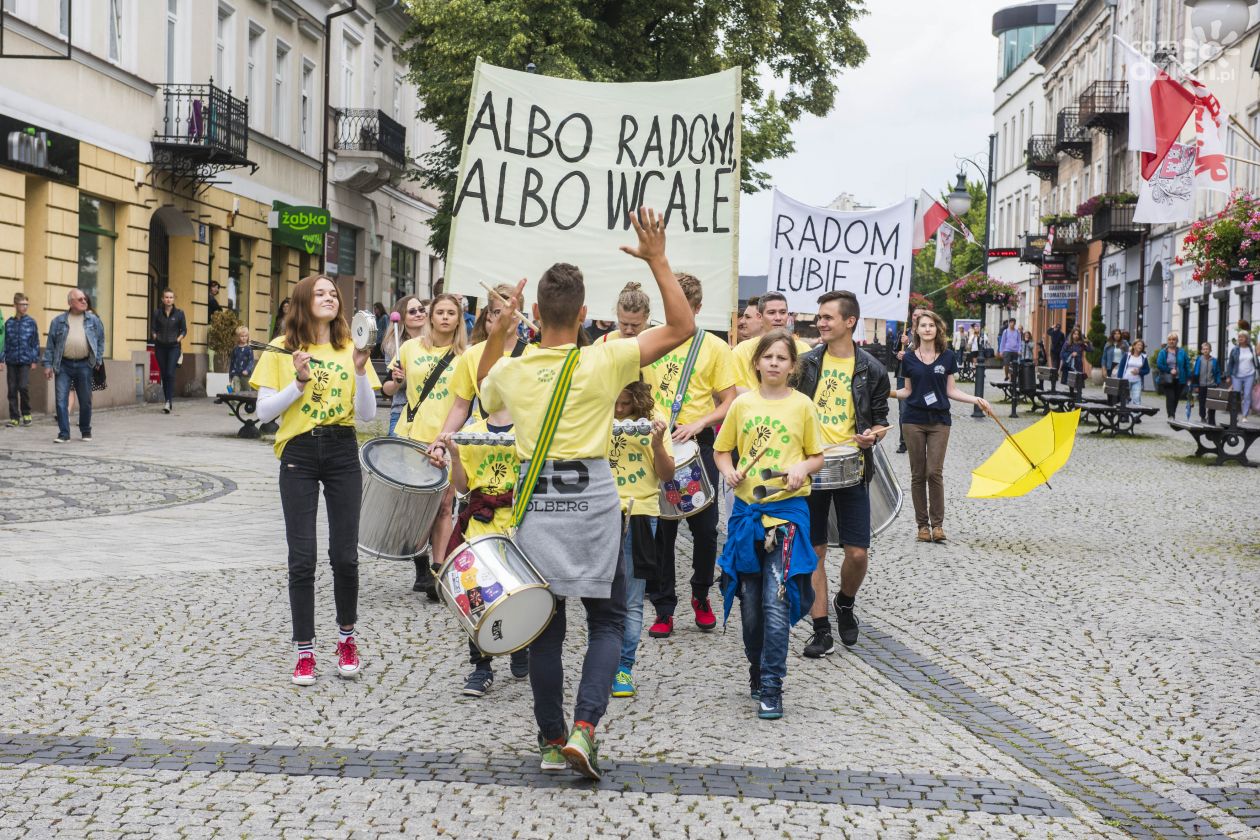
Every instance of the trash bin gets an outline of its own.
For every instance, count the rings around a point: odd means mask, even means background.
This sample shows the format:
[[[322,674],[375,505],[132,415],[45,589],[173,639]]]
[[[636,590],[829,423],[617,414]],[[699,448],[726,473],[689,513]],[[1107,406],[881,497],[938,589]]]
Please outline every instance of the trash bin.
[[[1032,360],[1022,360],[1019,364],[1017,381],[1019,390],[1021,394],[1028,395],[1035,393],[1037,384],[1036,367],[1036,363]]]

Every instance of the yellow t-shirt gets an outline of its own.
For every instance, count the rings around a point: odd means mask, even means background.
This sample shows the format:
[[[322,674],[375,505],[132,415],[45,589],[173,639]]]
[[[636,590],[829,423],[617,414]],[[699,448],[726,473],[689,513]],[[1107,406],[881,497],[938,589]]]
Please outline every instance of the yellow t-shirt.
[[[814,406],[804,394],[794,390],[786,398],[771,400],[764,398],[759,391],[749,391],[737,397],[730,409],[715,442],[715,451],[737,451],[742,454],[736,469],[744,469],[759,452],[766,451],[753,470],[736,489],[736,495],[747,503],[754,503],[753,489],[757,486],[784,487],[784,479],[761,480],[760,472],[763,468],[781,472],[822,451],[822,433]],[[810,482],[806,481],[795,493],[784,490],[767,497],[763,502],[771,502],[810,494]]]
[[[733,352],[721,339],[705,331],[699,352],[676,424],[681,425],[697,421],[712,411],[716,404],[713,395],[738,384]],[[682,370],[695,337],[689,339],[651,365],[653,380],[653,394],[658,409],[668,420]]]
[[[657,378],[655,370],[653,366],[641,367],[640,371],[643,381],[651,388],[654,394],[657,387]],[[615,330],[602,336],[593,343],[596,344],[604,344],[613,341],[625,339],[619,331]],[[668,420],[668,414],[663,419]]]
[[[460,445],[458,451],[461,464],[467,477],[469,491],[478,490],[487,495],[497,495],[514,491],[519,473],[519,465],[514,446]],[[464,534],[465,541],[488,534],[508,534],[512,517],[512,509],[510,505],[496,510],[492,522],[484,523],[474,518],[470,518]],[[489,431],[487,420],[478,419],[460,431],[483,433]]]
[[[639,378],[639,347],[637,342],[614,341],[580,348],[580,357],[558,427],[547,456],[548,460],[607,459],[611,441],[610,434],[616,399],[624,387]],[[528,355],[500,360],[483,382],[481,397],[483,406],[490,414],[506,406],[515,422],[517,456],[523,462],[532,458],[556,379],[567,353],[574,344],[553,348],[539,348]]]
[[[852,404],[852,385],[855,357],[838,358],[824,351],[814,402],[822,429],[824,442],[828,444],[838,443],[852,437],[856,430],[856,418]]]
[[[353,427],[355,423],[354,403],[356,380],[352,344],[348,343],[339,351],[330,344],[320,344],[303,349],[313,357],[309,363],[312,379],[306,385],[300,397],[282,413],[274,445],[275,454],[280,457],[288,441],[318,426],[346,425]],[[262,352],[248,384],[255,390],[265,387],[280,391],[296,380],[296,375],[290,355],[276,352]],[[370,363],[365,370],[374,391],[380,388],[380,382]],[[283,346],[285,339],[283,335],[271,340],[273,346]]]
[[[659,495],[660,481],[655,470],[654,455],[651,434],[643,436],[613,435],[608,457],[609,463],[614,475],[623,513],[627,510],[629,500],[635,501],[631,516],[660,516]],[[664,450],[672,457],[674,453],[670,435],[666,433],[664,437]],[[666,419],[658,415],[657,419]]]
[[[440,433],[455,397],[450,384],[458,358],[452,360],[441,373],[423,403],[419,402],[425,385],[435,368],[451,348],[447,346],[426,349],[420,338],[413,338],[403,343],[399,353],[400,364],[406,375],[406,392],[408,404],[395,426],[395,435],[430,444]],[[419,404],[414,420],[408,421],[408,412]]]
[[[453,366],[455,370],[451,383],[455,396],[470,401],[480,395],[476,382],[476,374],[485,349],[485,342],[483,341],[469,347],[455,362]],[[510,357],[517,340],[513,338],[506,343],[504,357]],[[521,355],[527,355],[537,349],[537,345],[530,343],[523,348]]]
[[[737,385],[748,390],[755,390],[760,386],[753,368],[753,355],[762,337],[758,336],[739,343],[733,348],[733,354],[735,358],[737,378]],[[798,354],[802,354],[810,350],[810,345],[798,338],[794,338]]]

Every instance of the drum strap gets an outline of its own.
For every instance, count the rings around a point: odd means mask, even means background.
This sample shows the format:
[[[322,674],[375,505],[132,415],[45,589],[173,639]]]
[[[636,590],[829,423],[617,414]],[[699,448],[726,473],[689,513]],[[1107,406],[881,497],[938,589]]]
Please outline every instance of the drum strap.
[[[523,519],[531,499],[555,434],[580,356],[577,347],[569,351],[563,363],[544,416],[537,443],[527,471],[516,487],[513,508],[512,524],[514,528],[519,526]]]
[[[696,333],[693,337],[690,349],[684,363],[677,386],[674,399],[671,405],[671,413],[669,427],[672,430],[683,405],[687,390],[705,335],[704,330],[698,327]]]
[[[455,357],[454,351],[448,351],[433,369],[425,382],[418,400],[414,407],[408,402],[406,410],[408,424],[412,423],[422,404],[430,393],[443,372]]]

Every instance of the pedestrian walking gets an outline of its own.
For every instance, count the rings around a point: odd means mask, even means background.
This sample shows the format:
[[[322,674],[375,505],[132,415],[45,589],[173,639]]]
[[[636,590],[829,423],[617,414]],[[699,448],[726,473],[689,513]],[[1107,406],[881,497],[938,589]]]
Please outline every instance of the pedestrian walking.
[[[1059,370],[1062,349],[1065,342],[1065,334],[1057,323],[1051,325],[1046,334],[1049,346],[1049,362],[1052,367]]]
[[[0,370],[6,370],[7,390],[10,416],[9,425],[15,427],[19,425],[29,426],[32,422],[29,388],[30,368],[40,360],[39,331],[34,318],[29,315],[29,300],[25,294],[19,292],[14,295],[15,314],[6,321],[0,334],[3,338],[0,356]]]
[[[1260,373],[1260,358],[1258,358],[1249,333],[1245,331],[1238,331],[1236,346],[1230,350],[1226,374],[1229,378],[1231,388],[1242,393],[1242,402],[1241,417],[1246,418],[1250,413],[1252,406],[1253,386],[1257,379],[1257,373]]]
[[[279,485],[288,549],[288,589],[297,662],[291,678],[294,685],[312,685],[315,681],[314,587],[316,572],[316,525],[321,484],[327,506],[329,559],[331,563],[339,638],[337,649],[339,677],[357,678],[360,664],[355,637],[359,583],[357,551],[362,481],[354,419],[372,420],[377,409],[373,390],[381,386],[369,361],[369,349],[354,349],[336,285],[326,276],[315,275],[298,282],[293,290],[292,307],[284,336],[271,341],[281,352],[265,352],[259,361],[250,383],[258,392],[256,414],[262,423],[280,418],[274,449],[280,461]]]
[[[1199,420],[1206,421],[1207,411],[1206,406],[1207,392],[1209,388],[1219,386],[1221,379],[1221,374],[1218,362],[1212,355],[1211,343],[1203,342],[1200,347],[1200,352],[1194,363],[1191,375],[1191,380],[1197,392]]]
[[[151,315],[150,330],[161,378],[164,400],[163,413],[170,414],[173,409],[173,400],[177,368],[182,352],[181,343],[187,332],[187,325],[184,313],[175,306],[175,293],[169,288],[162,292],[161,303]]]
[[[1144,377],[1150,373],[1149,359],[1145,356],[1145,342],[1139,339],[1132,343],[1128,353],[1121,357],[1115,368],[1114,377],[1125,379],[1130,389],[1129,404],[1136,406],[1142,406],[1141,401]],[[1140,422],[1140,416],[1136,419]]]
[[[905,420],[902,428],[908,444],[912,478],[912,495],[919,541],[941,542],[946,539],[943,524],[945,501],[943,481],[943,466],[951,428],[949,400],[979,406],[986,414],[991,411],[988,401],[965,393],[957,388],[954,379],[958,367],[956,358],[947,345],[944,321],[935,312],[924,312],[916,322],[914,350],[905,357],[906,386],[890,393],[893,398],[904,400]]]
[[[1034,359],[1036,350],[1032,332],[1024,330],[1021,337],[1020,356],[1020,361],[1030,361]]]
[[[1020,356],[1022,337],[1020,332],[1016,327],[1016,320],[1012,318],[1008,321],[1006,326],[1002,331],[999,337],[999,351],[1003,360],[1005,376],[1009,382],[1013,375],[1013,367],[1018,361]]]
[[[1156,366],[1158,373],[1158,383],[1165,397],[1167,414],[1168,418],[1174,418],[1178,404],[1190,381],[1190,368],[1188,356],[1184,348],[1179,347],[1179,336],[1174,332],[1168,335],[1165,345],[1159,351],[1156,358]]]
[[[379,302],[373,303],[373,313],[377,329],[377,336],[376,343],[373,348],[374,355],[379,358],[383,355],[381,350],[383,341],[390,326],[389,315],[383,304]]]
[[[1089,343],[1084,337],[1080,328],[1073,328],[1069,337],[1062,349],[1060,355],[1060,363],[1061,373],[1076,372],[1083,372],[1087,352],[1092,349]]]
[[[1113,329],[1103,349],[1101,361],[1104,372],[1107,376],[1111,376],[1114,369],[1128,349],[1127,342],[1123,339],[1121,329]]]
[[[286,297],[281,302],[273,319],[270,326],[269,338],[274,338],[284,332],[286,319],[290,305],[290,298]]]
[[[390,365],[390,377],[386,379],[382,386],[382,393],[392,398],[387,435],[393,435],[399,418],[407,404],[407,398],[404,375],[401,367],[395,364],[401,345],[407,341],[421,336],[428,322],[427,313],[427,302],[413,295],[407,295],[398,301],[393,311],[399,315],[399,335],[396,343],[392,323],[381,343],[381,350],[384,357]]]
[[[217,297],[221,288],[217,280],[210,280],[208,284],[208,295],[207,324],[212,324],[215,313],[223,309],[222,305],[218,302]]]
[[[46,378],[50,380],[55,379],[55,395],[58,435],[55,442],[64,443],[70,439],[69,396],[72,387],[77,395],[79,431],[84,441],[92,441],[92,393],[93,371],[104,362],[104,327],[98,316],[90,311],[88,297],[76,287],[67,294],[68,310],[55,317],[50,325],[43,360]]]

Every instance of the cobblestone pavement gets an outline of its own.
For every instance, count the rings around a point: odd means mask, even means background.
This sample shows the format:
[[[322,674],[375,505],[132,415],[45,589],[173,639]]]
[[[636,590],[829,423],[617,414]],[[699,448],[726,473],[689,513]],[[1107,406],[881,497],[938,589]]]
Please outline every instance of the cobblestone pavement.
[[[543,777],[534,770],[528,686],[498,668],[495,688],[479,701],[458,695],[467,666],[465,641],[445,612],[410,592],[410,564],[363,561],[360,629],[365,671],[357,683],[332,678],[332,598],[326,568],[318,581],[321,681],[307,690],[291,686],[283,536],[270,446],[233,437],[237,421],[207,402],[180,403],[169,418],[153,408],[101,412],[92,442],[53,446],[48,424],[0,432],[0,507],[40,521],[0,520],[0,604],[15,620],[22,651],[0,660],[7,701],[0,710],[0,837],[150,836],[357,837],[483,833],[515,837],[741,837],[773,833],[796,837],[991,837],[1260,836],[1260,603],[1260,534],[1254,520],[1223,512],[1255,491],[1256,474],[1241,467],[1214,468],[1193,461],[1191,441],[1148,419],[1136,440],[1079,435],[1072,460],[1047,489],[1020,500],[966,500],[967,472],[1000,442],[996,426],[957,415],[946,470],[948,542],[916,544],[910,507],[874,545],[870,575],[858,601],[864,636],[856,647],[818,662],[798,657],[808,629],[795,630],[783,721],[758,722],[748,699],[736,610],[726,633],[701,634],[684,611],[673,639],[642,641],[637,698],[613,701],[601,737],[608,773],[601,785]],[[62,510],[30,502],[46,469]],[[908,466],[893,455],[908,494]]]

